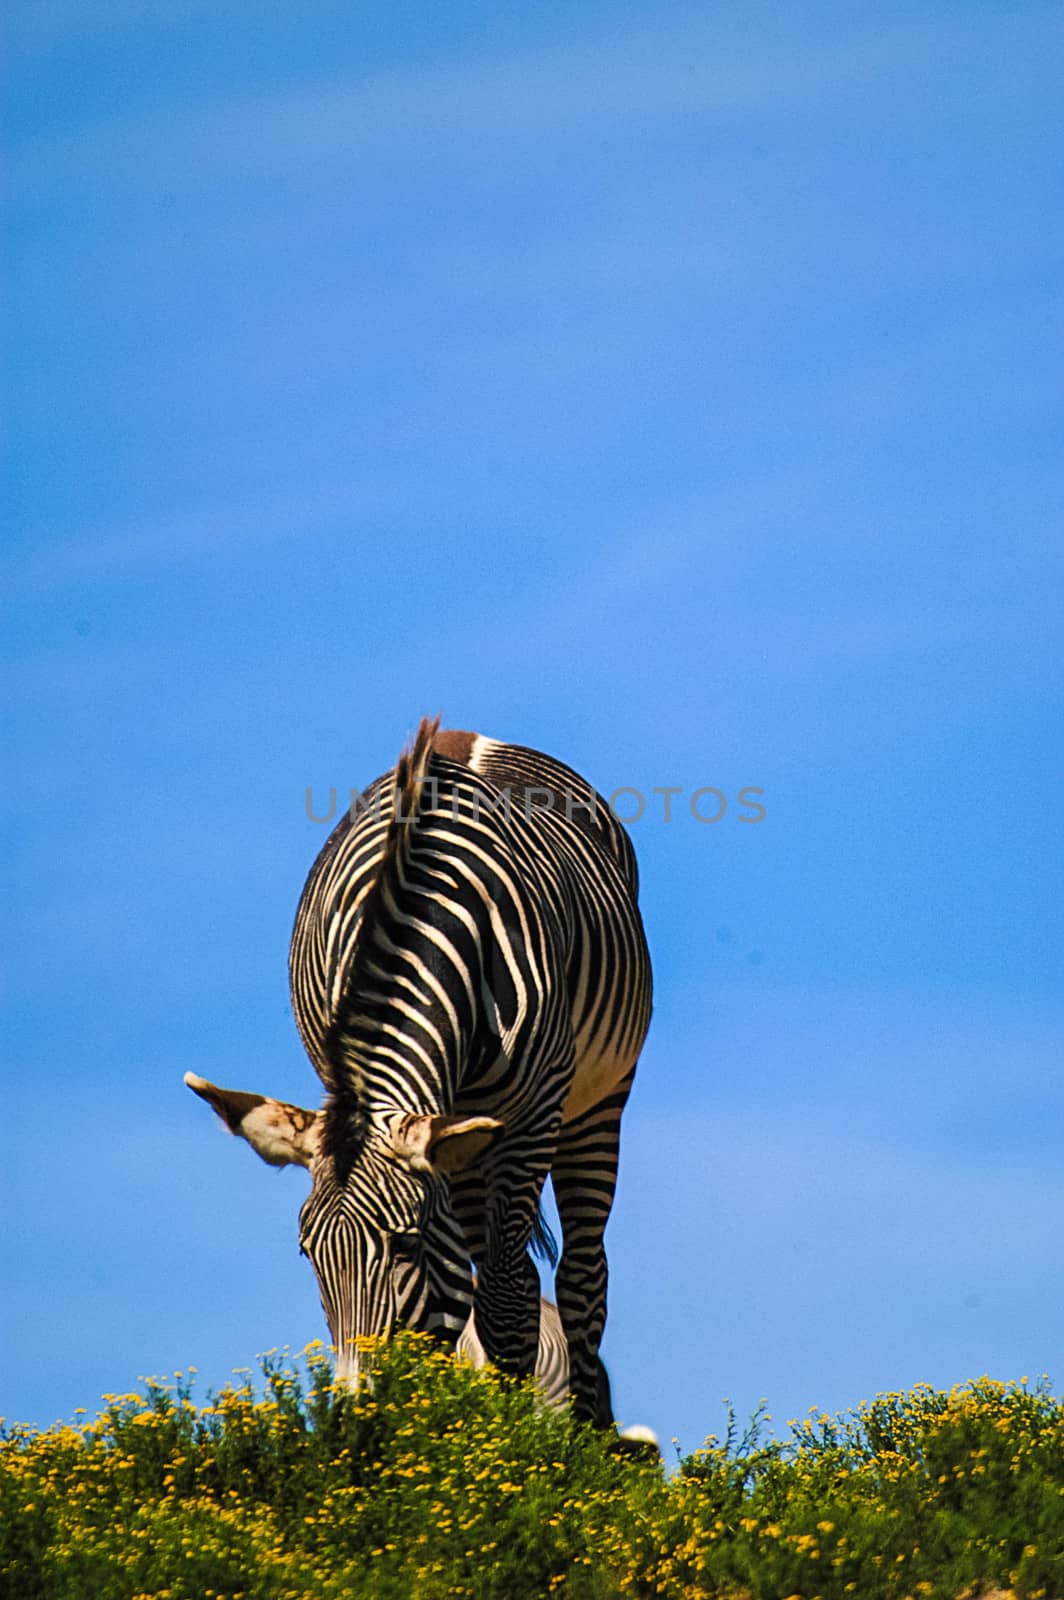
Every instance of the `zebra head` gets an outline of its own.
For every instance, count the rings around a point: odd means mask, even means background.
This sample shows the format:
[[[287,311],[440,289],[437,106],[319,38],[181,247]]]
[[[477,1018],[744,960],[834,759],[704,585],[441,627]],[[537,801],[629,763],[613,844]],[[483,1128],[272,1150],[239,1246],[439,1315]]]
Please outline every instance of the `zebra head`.
[[[257,1094],[219,1088],[193,1073],[185,1074],[185,1083],[212,1106],[231,1132],[244,1138],[267,1163],[278,1167],[294,1163],[308,1169],[313,1187],[299,1214],[300,1251],[311,1260],[337,1360],[336,1377],[357,1383],[360,1366],[359,1340],[387,1335],[396,1327],[438,1332],[455,1342],[473,1301],[469,1251],[451,1208],[447,1177],[478,1160],[504,1127],[494,1118],[379,1112],[366,1116],[357,1147],[339,1158],[326,1146],[326,1111],[311,1111]]]

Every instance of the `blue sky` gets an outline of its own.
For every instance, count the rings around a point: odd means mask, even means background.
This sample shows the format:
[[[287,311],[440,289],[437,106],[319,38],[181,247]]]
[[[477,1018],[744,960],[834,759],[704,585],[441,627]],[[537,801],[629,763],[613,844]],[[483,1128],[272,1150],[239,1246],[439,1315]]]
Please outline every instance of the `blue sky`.
[[[268,1172],[181,1085],[183,1071],[313,1104],[316,1090],[287,1006],[286,945],[300,886],[326,831],[305,816],[304,790],[361,785],[390,764],[421,713],[552,751],[610,791],[639,786],[650,802],[633,828],[657,981],[655,1018],[625,1126],[606,1348],[619,1413],[691,1448],[723,1423],[722,1396],[746,1414],[765,1396],[776,1422],[906,1384],[1061,1373],[1064,1175],[1061,930],[1062,18],[1057,4],[801,4],[302,7],[58,2],[16,6],[9,28],[4,115],[8,163],[4,647],[8,685],[10,887],[6,897],[8,1122],[1,1413],[44,1424],[148,1374],[195,1366],[215,1385],[262,1350],[324,1333],[312,1275],[295,1246],[303,1174]],[[717,826],[694,821],[686,797],[711,784],[733,800]],[[733,799],[744,784],[764,789],[765,822],[743,826]],[[683,786],[671,823],[652,788]]]

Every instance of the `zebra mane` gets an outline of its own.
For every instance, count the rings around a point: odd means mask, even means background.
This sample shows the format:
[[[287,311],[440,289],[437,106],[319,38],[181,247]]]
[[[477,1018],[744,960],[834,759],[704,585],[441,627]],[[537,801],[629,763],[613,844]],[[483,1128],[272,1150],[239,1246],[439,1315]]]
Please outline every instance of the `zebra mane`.
[[[329,1067],[329,1093],[326,1103],[321,1149],[333,1163],[337,1181],[343,1185],[367,1132],[368,1122],[364,1101],[364,1077],[356,1055],[350,1046],[351,1023],[357,1011],[361,974],[372,953],[374,930],[387,885],[395,889],[416,831],[424,782],[441,718],[422,718],[412,743],[402,752],[394,770],[391,789],[390,820],[373,886],[366,897],[354,954],[344,978],[344,996],[326,1036],[323,1047]]]

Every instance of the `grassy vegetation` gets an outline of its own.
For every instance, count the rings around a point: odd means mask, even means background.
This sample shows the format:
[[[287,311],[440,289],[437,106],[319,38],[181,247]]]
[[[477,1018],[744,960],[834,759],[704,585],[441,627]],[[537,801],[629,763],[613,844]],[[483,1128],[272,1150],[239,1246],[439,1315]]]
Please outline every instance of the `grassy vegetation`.
[[[785,1444],[734,1430],[682,1462],[674,1475],[612,1455],[598,1436],[537,1408],[530,1392],[460,1366],[417,1337],[405,1336],[378,1351],[375,1388],[357,1397],[333,1392],[329,1362],[320,1347],[310,1347],[299,1368],[282,1358],[266,1358],[258,1395],[248,1381],[196,1406],[188,1382],[148,1383],[142,1393],[111,1397],[97,1419],[39,1432],[15,1425],[0,1439],[0,1594],[7,1600],[396,1600],[516,1600],[723,1596],[949,1600],[999,1586],[1026,1600],[1064,1596],[1064,1406],[1043,1387],[982,1381],[945,1393],[924,1389],[880,1398],[846,1418],[809,1421]]]

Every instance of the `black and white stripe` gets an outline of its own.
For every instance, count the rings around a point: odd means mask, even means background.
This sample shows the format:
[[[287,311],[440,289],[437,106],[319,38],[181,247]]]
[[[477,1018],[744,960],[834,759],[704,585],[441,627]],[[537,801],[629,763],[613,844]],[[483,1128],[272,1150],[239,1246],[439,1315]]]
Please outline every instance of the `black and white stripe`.
[[[454,1343],[465,1324],[473,1292],[470,1263],[476,1265],[475,1324],[483,1348],[500,1369],[521,1376],[533,1371],[540,1323],[538,1277],[529,1256],[544,1178],[551,1174],[563,1234],[555,1284],[577,1414],[608,1424],[597,1354],[606,1312],[606,1261],[602,1240],[615,1185],[620,1120],[650,1016],[652,974],[637,903],[637,874],[630,841],[599,796],[569,768],[537,752],[422,724],[413,749],[335,829],[309,875],[293,930],[290,966],[294,1013],[308,1052],[328,1091],[311,1193],[301,1216],[301,1243],[314,1264],[334,1341],[342,1352],[352,1339],[401,1325],[433,1329]]]
[[[539,1305],[539,1336],[534,1375],[536,1385],[545,1404],[556,1409],[565,1408],[569,1398],[569,1368],[567,1343],[560,1315],[554,1302],[541,1297]],[[487,1362],[486,1352],[476,1333],[475,1320],[471,1315],[458,1340],[457,1354],[476,1368],[483,1368]],[[610,1408],[608,1377],[600,1362],[600,1388],[605,1408]]]

